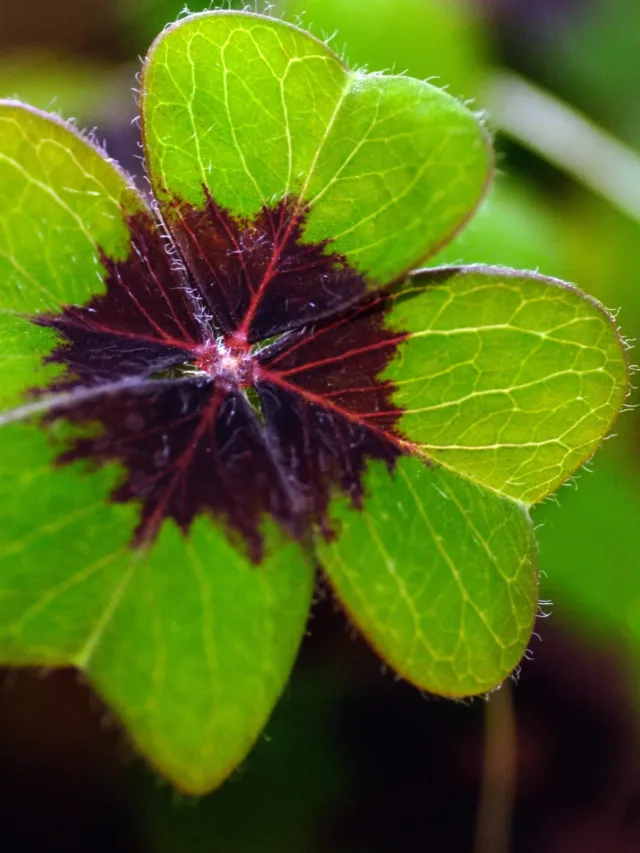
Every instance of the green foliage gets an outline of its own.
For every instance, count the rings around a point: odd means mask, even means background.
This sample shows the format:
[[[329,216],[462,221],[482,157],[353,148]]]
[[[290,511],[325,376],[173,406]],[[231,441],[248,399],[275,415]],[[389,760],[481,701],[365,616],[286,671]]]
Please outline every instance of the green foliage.
[[[313,579],[312,567],[288,544],[256,570],[227,541],[222,531],[201,520],[192,530],[187,544],[175,527],[166,528],[151,552],[132,552],[128,544],[136,516],[131,508],[106,503],[115,472],[100,472],[89,477],[76,467],[52,471],[52,446],[43,433],[31,426],[12,424],[3,428],[0,456],[2,476],[2,522],[0,640],[3,661],[10,664],[73,665],[85,671],[153,764],[186,791],[203,792],[219,785],[256,739],[287,679],[309,610]]]
[[[115,88],[114,72],[108,65],[93,61],[54,55],[38,52],[19,53],[0,56],[0,97],[20,98],[20,100],[42,109],[56,109],[62,115],[71,115],[79,119],[93,117],[102,105],[108,111],[113,111],[113,99],[106,95]],[[123,91],[125,105],[129,101]]]
[[[397,389],[393,397],[404,412],[401,422],[404,434],[433,459],[502,493],[530,505],[546,496],[594,452],[622,405],[626,391],[624,355],[608,314],[576,289],[537,275],[511,272],[498,268],[468,267],[455,274],[422,272],[412,277],[409,293],[418,292],[415,300],[400,300],[392,315],[393,322],[410,334],[386,375]]]
[[[372,469],[368,483],[370,496],[362,513],[344,503],[335,509],[344,529],[338,541],[320,546],[321,562],[349,614],[385,660],[404,677],[427,690],[451,697],[483,693],[515,668],[530,637],[537,598],[537,555],[531,522],[524,507],[444,469],[429,470],[418,459],[402,459],[392,483],[384,471]]]
[[[362,14],[362,0],[284,0],[278,7],[292,21],[299,15],[305,24],[309,24],[316,35],[331,36],[331,44],[340,54],[343,50],[349,64],[371,70],[384,69],[390,72],[405,72],[418,79],[436,78],[431,81],[448,89],[454,95],[467,98],[475,94],[487,61],[488,39],[474,3],[464,0],[368,0],[366,14]]]
[[[551,28],[547,40],[543,76],[572,103],[637,147],[640,142],[640,122],[636,111],[628,108],[636,96],[638,34],[640,27],[640,7],[635,0],[591,0],[587,14],[577,12],[571,22],[571,38],[567,37],[567,25]]]
[[[544,504],[534,510],[542,559],[546,574],[542,587],[543,596],[559,605],[562,612],[621,639],[631,648],[637,649],[640,645],[640,590],[638,586],[638,549],[636,532],[637,520],[640,515],[640,491],[636,482],[629,475],[628,464],[615,457],[609,444],[597,457],[595,472],[582,473],[572,489],[563,489],[560,495],[562,511],[551,503]]]
[[[282,22],[250,14],[212,13],[186,19],[159,36],[146,61],[141,87],[145,151],[153,190],[161,204],[184,202],[203,208],[206,190],[217,203],[244,220],[292,194],[306,210],[305,242],[330,241],[373,291],[395,281],[386,322],[402,338],[383,378],[392,384],[404,451],[393,472],[376,463],[366,473],[362,507],[335,494],[330,513],[335,536],[300,547],[268,523],[268,557],[256,567],[221,525],[202,515],[186,535],[168,521],[151,548],[130,548],[135,508],[107,499],[121,471],[54,464],[69,428],[57,422],[44,431],[38,419],[49,401],[29,396],[29,388],[43,387],[56,368],[42,361],[55,344],[51,331],[31,323],[29,317],[85,302],[105,288],[104,258],[123,260],[131,253],[129,220],[146,206],[127,179],[90,143],[60,121],[11,102],[0,104],[0,184],[6,197],[0,212],[0,332],[2,338],[0,556],[0,657],[11,664],[75,665],[84,671],[122,719],[142,753],[181,789],[199,793],[217,786],[246,755],[283,689],[304,629],[318,563],[364,636],[401,675],[429,691],[458,696],[485,692],[509,675],[526,649],[536,607],[538,558],[527,508],[559,485],[595,450],[623,402],[627,368],[613,321],[598,304],[561,282],[499,268],[469,268],[407,273],[454,236],[479,204],[491,176],[492,160],[486,133],[475,115],[448,94],[416,79],[351,72],[325,44]]]
[[[3,406],[7,407],[21,400],[25,388],[38,383],[42,367],[42,356],[51,350],[51,339],[26,320],[25,315],[56,310],[66,303],[83,303],[101,287],[103,274],[97,248],[100,244],[108,254],[123,257],[127,250],[127,232],[122,218],[121,205],[131,213],[139,203],[123,175],[95,148],[64,124],[17,104],[4,103],[0,117],[0,185],[4,194],[0,220],[0,276],[2,283],[1,327],[3,378],[0,394]]]
[[[471,112],[440,90],[407,77],[365,75],[348,70],[330,49],[300,30],[265,18],[244,16],[241,28],[236,14],[219,15],[214,28],[208,15],[190,19],[161,36],[148,55],[143,76],[142,116],[151,181],[158,198],[174,193],[187,202],[201,204],[205,185],[219,204],[239,217],[253,215],[271,200],[292,193],[303,198],[310,211],[304,235],[311,243],[331,237],[337,250],[375,282],[384,284],[410,270],[450,237],[481,199],[487,182],[491,157],[488,141]]]

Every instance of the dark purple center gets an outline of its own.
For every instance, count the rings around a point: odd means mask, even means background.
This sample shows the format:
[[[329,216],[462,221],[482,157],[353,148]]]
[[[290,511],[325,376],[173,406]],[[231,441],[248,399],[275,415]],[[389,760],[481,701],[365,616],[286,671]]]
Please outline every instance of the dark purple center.
[[[225,526],[229,536],[257,563],[264,557],[263,522],[269,516],[289,535],[307,544],[315,531],[332,536],[327,511],[331,498],[340,491],[360,507],[363,495],[362,477],[369,460],[383,460],[390,468],[405,446],[395,427],[401,413],[391,401],[392,385],[379,379],[405,335],[387,328],[388,298],[368,296],[362,277],[325,243],[303,243],[304,211],[288,200],[248,221],[235,220],[209,197],[203,210],[175,202],[162,211],[172,235],[170,240],[148,213],[130,217],[131,251],[123,263],[103,255],[107,291],[81,307],[66,307],[60,314],[34,318],[35,323],[56,329],[61,341],[47,360],[64,365],[61,379],[36,394],[62,393],[44,423],[64,418],[77,429],[59,455],[60,464],[86,459],[97,465],[118,462],[124,472],[111,500],[140,504],[140,519],[133,541],[134,546],[151,544],[166,518],[173,518],[186,534],[195,517],[205,511]]]

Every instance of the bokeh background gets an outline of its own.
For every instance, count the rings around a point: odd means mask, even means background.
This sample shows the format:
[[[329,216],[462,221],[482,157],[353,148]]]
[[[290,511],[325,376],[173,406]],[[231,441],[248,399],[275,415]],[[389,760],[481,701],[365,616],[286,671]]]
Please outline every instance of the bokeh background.
[[[135,756],[121,730],[76,673],[0,672],[0,843],[5,851],[135,851],[141,853],[270,853],[487,852],[473,841],[482,786],[486,702],[454,703],[428,698],[384,671],[330,600],[320,595],[293,679],[260,741],[243,766],[219,792],[196,801],[178,796]],[[502,263],[572,280],[616,312],[625,337],[640,336],[640,1],[631,0],[281,0],[274,10],[326,37],[354,64],[429,78],[488,113],[496,136],[499,170],[493,192],[470,227],[436,260]],[[543,566],[542,598],[548,600],[512,694],[518,745],[509,841],[491,853],[638,853],[640,836],[640,411],[631,409],[619,419],[616,438],[606,442],[591,465],[555,497],[535,510]],[[142,180],[134,90],[141,57],[158,31],[182,12],[182,0],[0,0],[0,97],[15,96],[95,129],[110,153]],[[192,0],[191,12],[209,7]]]

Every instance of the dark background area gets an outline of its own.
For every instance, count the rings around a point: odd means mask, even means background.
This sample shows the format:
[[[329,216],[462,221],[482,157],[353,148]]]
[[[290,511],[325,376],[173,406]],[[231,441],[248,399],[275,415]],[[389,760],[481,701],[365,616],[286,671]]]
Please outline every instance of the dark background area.
[[[455,703],[424,696],[385,671],[330,599],[321,593],[290,684],[254,751],[220,791],[196,801],[178,795],[135,756],[122,730],[75,672],[5,671],[0,674],[0,845],[4,851],[91,851],[276,853],[472,852],[477,808],[482,784],[485,701]],[[354,63],[430,77],[480,108],[490,107],[500,166],[495,190],[474,222],[442,259],[511,264],[572,280],[616,311],[626,337],[640,334],[640,220],[622,211],[615,193],[593,193],[577,166],[583,138],[564,138],[565,162],[555,164],[516,132],[500,133],[509,109],[496,98],[496,85],[510,69],[553,96],[553,103],[578,110],[624,146],[640,173],[640,2],[632,0],[290,0],[277,6],[291,20],[299,13],[317,35],[336,33],[334,44]],[[542,597],[550,600],[512,691],[519,740],[510,850],[519,853],[635,853],[640,849],[640,558],[640,416],[632,410],[620,418],[617,438],[606,443],[587,472],[536,511],[543,572]],[[108,152],[142,180],[134,92],[139,59],[160,29],[180,13],[182,4],[173,0],[0,0],[0,97],[16,96],[96,129]],[[598,164],[604,175],[615,169],[615,145]],[[551,117],[541,110],[537,120],[544,126]]]

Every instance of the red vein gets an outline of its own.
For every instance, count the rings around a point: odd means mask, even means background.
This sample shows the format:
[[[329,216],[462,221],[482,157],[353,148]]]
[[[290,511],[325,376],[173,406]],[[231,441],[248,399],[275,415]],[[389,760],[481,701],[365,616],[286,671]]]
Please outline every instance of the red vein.
[[[383,348],[389,346],[393,346],[407,339],[407,333],[395,337],[366,346],[355,349],[319,360],[315,362],[308,362],[287,370],[281,371],[279,376],[290,376],[299,373],[304,373],[310,370],[314,369],[338,362],[338,363],[350,358]]]
[[[362,414],[362,417],[368,419],[382,417],[386,417],[390,415],[397,415],[402,413],[395,409],[394,410],[382,411]]]
[[[277,265],[281,258],[284,248],[299,220],[300,208],[299,204],[288,220],[287,226],[282,237],[275,245],[266,270],[256,292],[251,301],[243,319],[234,336],[242,343],[246,342],[251,324],[255,316],[258,307],[264,295],[266,289],[277,273]]]
[[[311,392],[283,379],[282,374],[272,373],[262,367],[258,374],[258,379],[269,381],[290,392],[298,395],[307,401],[320,407],[329,409],[347,420],[382,436],[405,452],[409,449],[416,452],[417,448],[412,443],[392,433],[368,423],[364,419],[367,415],[353,413],[327,400],[325,396]],[[401,410],[393,411],[393,415],[402,415]]]
[[[382,383],[380,384],[362,387],[340,389],[335,391],[327,392],[324,396],[328,398],[333,397],[337,397],[345,395],[361,393],[368,393],[370,392],[384,390],[391,386],[387,384]]]
[[[136,306],[142,315],[153,329],[159,334],[163,343],[165,343],[172,339],[170,335],[160,326],[146,310],[128,287],[124,286],[119,269],[116,274],[118,282],[128,297]]]
[[[328,325],[326,325],[314,328],[312,332],[296,341],[293,345],[279,353],[268,363],[270,368],[279,361],[294,352],[301,347],[309,344],[324,334],[334,330],[342,325],[349,325],[363,313],[367,310],[375,307],[382,303],[388,298],[386,294],[381,295],[377,298],[370,301],[368,300],[360,306],[353,306],[347,315],[342,312],[349,309],[341,307],[338,319]]]
[[[190,353],[198,353],[202,345],[195,342],[184,341],[168,336],[163,337],[162,339],[149,335],[133,332],[128,332],[115,328],[104,325],[70,312],[74,322],[68,325],[78,325],[86,330],[113,336],[125,338],[142,342],[146,342],[174,347]],[[64,326],[64,322],[59,325]]]
[[[139,535],[141,542],[151,542],[156,536],[163,519],[167,505],[176,488],[180,479],[184,474],[190,463],[202,436],[209,423],[214,416],[218,405],[222,397],[222,393],[214,393],[205,410],[191,440],[173,464],[174,471],[161,499],[149,517],[143,523]]]

